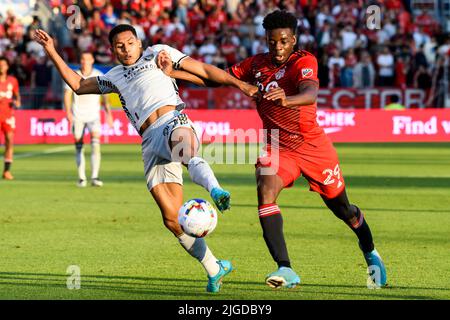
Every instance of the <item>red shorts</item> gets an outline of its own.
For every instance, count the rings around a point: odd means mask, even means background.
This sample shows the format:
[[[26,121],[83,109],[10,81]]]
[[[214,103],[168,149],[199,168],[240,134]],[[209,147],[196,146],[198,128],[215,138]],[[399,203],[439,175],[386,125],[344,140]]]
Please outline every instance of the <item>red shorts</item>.
[[[10,116],[7,118],[0,118],[0,129],[4,134],[8,133],[16,131],[15,130],[15,118],[14,116]]]
[[[305,141],[297,150],[287,151],[268,148],[266,155],[259,157],[256,166],[258,168],[264,168],[267,170],[259,171],[263,174],[276,174],[282,179],[284,188],[288,188],[293,186],[295,180],[302,175],[306,178],[310,186],[310,190],[317,192],[329,199],[334,198],[340,194],[345,187],[344,179],[340,170],[338,157],[335,149],[328,137],[309,141]]]

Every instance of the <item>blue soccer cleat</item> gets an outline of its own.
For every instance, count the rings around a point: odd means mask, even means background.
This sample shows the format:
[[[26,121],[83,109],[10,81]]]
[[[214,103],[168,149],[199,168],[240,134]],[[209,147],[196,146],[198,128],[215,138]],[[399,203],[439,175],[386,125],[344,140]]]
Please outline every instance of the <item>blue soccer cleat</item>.
[[[218,209],[222,212],[226,210],[230,209],[230,198],[231,196],[229,192],[220,188],[216,187],[211,190],[211,196]]]
[[[364,257],[367,263],[368,267],[368,272],[369,276],[367,282],[368,288],[372,289],[375,288],[379,288],[387,286],[387,275],[385,266],[379,254],[375,248],[373,251],[364,254]]]
[[[216,275],[212,277],[208,275],[208,283],[206,288],[207,292],[215,293],[219,292],[222,284],[223,277],[227,275],[233,270],[234,270],[230,261],[224,260],[218,260],[217,263],[220,267],[219,271]]]
[[[295,288],[300,282],[300,278],[291,268],[287,267],[280,267],[277,271],[273,272],[267,276],[265,281],[267,285],[268,285],[273,288],[278,288],[282,287],[291,288]]]

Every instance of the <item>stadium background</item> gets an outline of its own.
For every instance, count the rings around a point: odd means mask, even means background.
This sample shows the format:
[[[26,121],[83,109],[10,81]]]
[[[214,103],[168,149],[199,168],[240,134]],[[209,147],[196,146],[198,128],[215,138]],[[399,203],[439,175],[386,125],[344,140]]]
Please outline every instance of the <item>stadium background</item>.
[[[449,299],[448,268],[449,201],[448,188],[450,184],[448,68],[449,64],[449,1],[333,1],[226,1],[116,0],[50,1],[0,0],[0,54],[10,59],[12,72],[20,81],[23,107],[16,112],[18,123],[14,168],[16,179],[11,185],[1,180],[0,229],[2,248],[0,263],[0,297],[4,299],[298,299]],[[207,242],[221,254],[235,260],[239,270],[226,282],[222,295],[213,297],[204,293],[204,275],[195,263],[187,258],[160,223],[157,207],[150,199],[143,180],[138,137],[129,127],[117,101],[112,95],[117,125],[114,129],[104,128],[101,171],[106,187],[88,191],[75,188],[74,148],[61,103],[63,83],[31,37],[33,30],[41,26],[56,37],[59,51],[75,68],[80,50],[93,50],[99,68],[110,68],[114,62],[107,48],[107,31],[118,22],[133,23],[147,44],[164,42],[178,48],[196,58],[224,68],[252,54],[265,50],[261,22],[265,14],[276,7],[287,8],[299,16],[299,38],[302,47],[314,53],[319,59],[321,87],[318,119],[334,141],[374,142],[401,141],[409,143],[368,143],[336,144],[352,199],[363,207],[376,235],[376,241],[387,263],[391,289],[368,291],[365,287],[365,268],[353,237],[324,207],[316,195],[307,192],[306,183],[298,181],[294,188],[285,191],[280,199],[286,221],[286,235],[295,266],[299,265],[303,284],[299,290],[275,292],[264,287],[262,279],[273,266],[261,237],[256,212],[252,163],[231,166],[216,163],[213,167],[220,180],[234,195],[232,213],[220,217],[219,227]],[[232,129],[260,128],[253,104],[238,92],[228,88],[200,89],[181,83],[181,91],[194,121],[210,136],[225,136]],[[366,27],[365,9],[372,4],[379,6],[382,14],[380,29],[370,30]],[[82,274],[81,290],[68,290],[66,285],[68,265],[80,265]],[[400,96],[406,111],[381,111],[393,94]],[[389,70],[380,70],[377,61],[385,47],[395,60]],[[209,196],[186,177],[186,198]],[[77,7],[82,14],[79,27],[68,28],[68,23]],[[250,153],[251,145],[238,146],[241,152]]]

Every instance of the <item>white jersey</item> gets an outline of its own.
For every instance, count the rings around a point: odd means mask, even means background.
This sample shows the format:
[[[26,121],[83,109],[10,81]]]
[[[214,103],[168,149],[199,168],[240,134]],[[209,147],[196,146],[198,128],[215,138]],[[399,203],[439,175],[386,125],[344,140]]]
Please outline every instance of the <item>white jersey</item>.
[[[100,112],[101,108],[100,99],[99,95],[94,94],[80,95],[73,93],[72,96],[72,112],[74,119],[84,122],[91,122],[100,119]],[[89,75],[85,76],[81,73],[81,70],[76,70],[77,74],[84,78],[103,76],[102,72],[94,68]],[[71,88],[65,83],[65,90],[71,90]]]
[[[164,74],[162,70],[157,67],[156,60],[158,52],[164,50],[169,53],[173,62],[177,64],[187,56],[176,49],[166,45],[162,45],[158,44],[147,48],[143,53],[139,60],[134,64],[129,66],[120,65],[115,67],[103,76],[98,76],[97,79],[99,88],[102,93],[109,93],[114,92],[118,93],[123,108],[131,123],[138,132],[140,128],[149,115],[159,108],[166,105],[175,105],[180,110],[186,106],[179,96],[175,80]]]

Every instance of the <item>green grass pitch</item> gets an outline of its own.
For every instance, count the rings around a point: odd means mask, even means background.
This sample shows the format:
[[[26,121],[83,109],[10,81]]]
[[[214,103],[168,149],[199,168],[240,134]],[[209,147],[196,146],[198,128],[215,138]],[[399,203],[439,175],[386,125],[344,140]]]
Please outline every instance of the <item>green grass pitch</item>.
[[[284,299],[450,299],[450,144],[441,144],[336,144],[338,150],[350,200],[362,208],[371,227],[376,245],[386,264],[390,288],[370,291],[366,286],[366,265],[358,248],[355,235],[326,209],[318,195],[309,191],[305,180],[300,177],[294,188],[283,191],[279,199],[285,223],[285,235],[293,267],[301,275],[302,285],[292,290],[272,290],[264,284],[265,275],[274,270],[275,266],[263,241],[257,214],[253,165],[212,165],[221,184],[232,192],[232,210],[221,215],[215,232],[205,238],[216,257],[232,260],[237,270],[226,278],[221,293],[214,295],[205,293],[206,279],[203,268],[182,249],[175,238],[163,227],[159,211],[145,187],[140,149],[139,145],[103,145],[101,176],[105,183],[103,188],[77,188],[73,146],[40,145],[16,147],[16,159],[13,165],[14,181],[0,181],[0,299]],[[81,289],[72,291],[66,287],[69,265],[78,265],[81,272]],[[210,199],[206,191],[191,183],[185,171],[185,199],[196,197]],[[86,161],[89,170],[89,146],[87,146]]]

